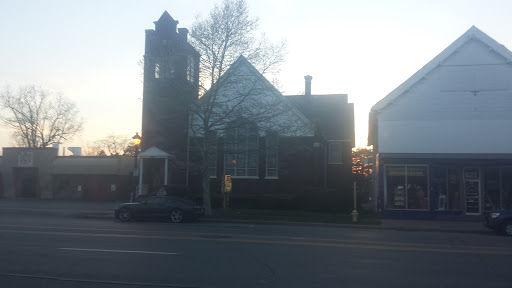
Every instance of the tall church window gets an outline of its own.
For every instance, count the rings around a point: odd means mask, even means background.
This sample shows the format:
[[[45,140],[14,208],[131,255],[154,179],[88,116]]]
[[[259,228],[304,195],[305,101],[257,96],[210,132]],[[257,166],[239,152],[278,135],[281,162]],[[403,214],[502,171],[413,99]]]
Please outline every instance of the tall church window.
[[[157,62],[155,65],[155,78],[160,78],[160,66]]]
[[[159,62],[161,63],[155,63],[155,78],[159,78],[164,79],[173,78],[174,76],[175,71],[174,66],[173,64],[169,62],[165,63],[163,62]]]
[[[276,133],[268,133],[266,137],[266,177],[269,178],[277,178],[278,176],[278,134]]]
[[[341,164],[343,163],[342,156],[342,150],[343,146],[341,141],[331,141],[329,142],[328,143],[328,164]]]
[[[224,163],[225,175],[228,175],[244,177],[257,177],[258,159],[258,144],[259,139],[256,127],[253,123],[235,123],[228,126],[225,135],[225,144]]]
[[[191,83],[193,84],[195,81],[195,64],[194,59],[192,56],[188,56],[187,59],[187,80]]]

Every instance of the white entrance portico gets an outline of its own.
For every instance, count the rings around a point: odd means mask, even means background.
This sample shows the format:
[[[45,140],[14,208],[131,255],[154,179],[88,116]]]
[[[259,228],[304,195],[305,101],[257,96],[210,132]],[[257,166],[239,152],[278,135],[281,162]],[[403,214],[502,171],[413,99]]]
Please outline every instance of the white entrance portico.
[[[142,195],[143,177],[143,167],[144,159],[154,158],[161,159],[165,159],[164,185],[168,185],[168,171],[169,159],[173,159],[176,157],[154,146],[153,146],[139,154],[140,163],[139,184],[137,190],[137,195]]]

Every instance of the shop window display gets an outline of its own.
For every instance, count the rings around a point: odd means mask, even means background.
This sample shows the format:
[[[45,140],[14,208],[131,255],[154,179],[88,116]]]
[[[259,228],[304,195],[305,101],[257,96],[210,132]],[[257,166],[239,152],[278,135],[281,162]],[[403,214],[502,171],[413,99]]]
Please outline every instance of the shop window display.
[[[484,175],[484,209],[490,211],[490,210],[511,209],[512,207],[512,168],[508,167],[498,168],[493,167],[489,168],[485,168],[483,173]]]
[[[461,199],[461,191],[459,177],[458,173],[456,168],[448,167],[438,167],[435,171],[434,181],[435,185],[434,189],[436,194],[434,195],[438,198],[433,202],[437,205],[436,210],[443,211],[445,210],[450,211],[458,211],[462,210]]]
[[[502,191],[501,208],[504,209],[512,209],[512,168],[508,167],[509,168],[503,168],[502,171]]]
[[[484,179],[484,189],[485,193],[484,198],[484,210],[489,211],[501,208],[501,203],[500,172],[500,168],[486,168],[483,173]]]
[[[386,166],[386,181],[387,209],[403,209],[424,210],[428,209],[429,198],[427,176],[427,166],[405,166],[407,165],[397,166]]]

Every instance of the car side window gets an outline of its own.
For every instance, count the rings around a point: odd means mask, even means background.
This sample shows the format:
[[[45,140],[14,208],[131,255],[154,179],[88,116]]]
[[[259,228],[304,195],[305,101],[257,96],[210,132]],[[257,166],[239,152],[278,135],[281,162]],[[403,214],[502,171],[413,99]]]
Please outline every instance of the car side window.
[[[162,197],[155,197],[151,198],[146,201],[148,205],[149,204],[152,205],[161,204],[165,203],[165,199]]]

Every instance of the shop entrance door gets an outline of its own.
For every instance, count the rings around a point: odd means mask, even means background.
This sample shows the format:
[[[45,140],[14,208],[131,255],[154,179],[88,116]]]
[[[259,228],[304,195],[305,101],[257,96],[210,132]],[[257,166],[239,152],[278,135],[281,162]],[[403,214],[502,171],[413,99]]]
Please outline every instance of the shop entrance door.
[[[483,176],[483,189],[484,209],[489,210],[495,209],[498,210],[504,209],[508,209],[512,208],[512,168],[508,167],[502,167],[500,168],[494,167],[490,168],[487,168],[482,172]]]
[[[491,168],[487,168],[483,169],[483,195],[484,211],[489,211],[495,209],[500,209],[501,207],[501,175],[501,169],[493,167]]]
[[[38,198],[38,169],[34,167],[14,167],[13,170],[16,198]]]
[[[502,168],[501,171],[501,204],[501,209],[512,209],[512,170],[511,166],[506,168]]]
[[[465,211],[467,215],[477,215],[481,214],[481,208],[480,202],[481,204],[480,181],[480,168],[464,168],[464,185],[465,203],[465,207],[466,207]]]

